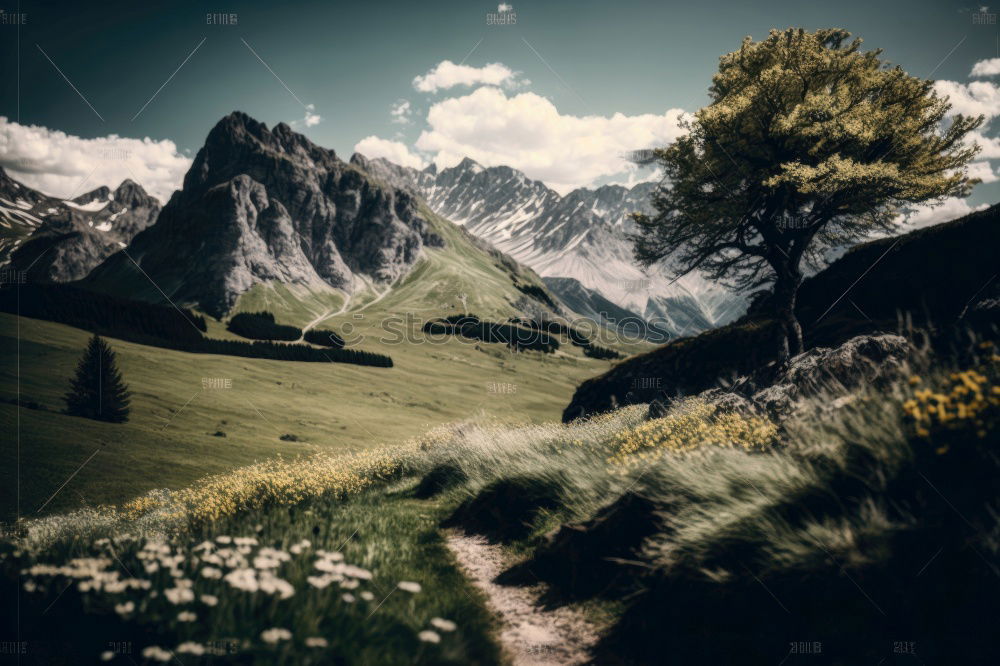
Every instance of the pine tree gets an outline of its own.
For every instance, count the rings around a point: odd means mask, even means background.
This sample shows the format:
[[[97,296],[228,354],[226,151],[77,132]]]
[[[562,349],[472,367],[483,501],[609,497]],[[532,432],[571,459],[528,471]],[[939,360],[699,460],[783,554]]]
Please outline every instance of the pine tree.
[[[67,405],[67,414],[117,423],[127,422],[129,413],[130,392],[117,367],[115,353],[102,338],[95,334],[90,340],[87,348],[78,364],[75,377],[71,380],[70,389],[64,399]]]

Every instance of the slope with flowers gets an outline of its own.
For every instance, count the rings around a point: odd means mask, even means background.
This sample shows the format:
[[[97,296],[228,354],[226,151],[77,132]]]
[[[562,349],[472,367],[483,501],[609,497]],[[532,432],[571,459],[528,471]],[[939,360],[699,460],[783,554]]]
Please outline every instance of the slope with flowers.
[[[595,620],[602,633],[593,655],[597,663],[778,663],[804,636],[836,651],[838,663],[869,663],[892,655],[892,644],[913,639],[926,663],[986,663],[991,652],[990,625],[998,610],[1000,534],[996,447],[1000,441],[1000,358],[995,341],[983,340],[952,358],[915,352],[902,372],[848,391],[836,384],[799,400],[798,409],[778,414],[725,406],[713,393],[676,402],[654,419],[637,405],[571,424],[522,424],[477,420],[439,427],[414,440],[361,454],[270,461],[209,478],[177,492],[158,491],[123,505],[28,521],[6,538],[1,563],[6,596],[20,594],[22,612],[45,613],[30,639],[27,663],[78,663],[91,660],[202,663],[501,663],[497,626],[480,593],[464,580],[445,544],[450,530],[483,535],[507,562],[500,585],[542,585],[542,604],[577,608]]]

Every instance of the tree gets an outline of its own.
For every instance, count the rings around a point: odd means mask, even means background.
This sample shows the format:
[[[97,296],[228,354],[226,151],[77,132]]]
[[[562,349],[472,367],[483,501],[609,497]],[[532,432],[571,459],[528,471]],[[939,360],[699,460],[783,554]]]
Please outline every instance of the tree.
[[[739,50],[723,56],[709,92],[711,102],[684,124],[688,132],[669,147],[653,151],[666,177],[651,199],[655,215],[633,215],[638,229],[632,236],[636,258],[647,267],[670,257],[677,277],[695,271],[740,291],[771,286],[774,315],[784,329],[786,355],[802,352],[802,330],[794,311],[805,264],[815,264],[825,249],[857,241],[876,230],[890,231],[902,205],[967,195],[977,181],[967,177],[965,166],[978,150],[966,141],[967,134],[981,125],[983,118],[949,117],[950,104],[934,92],[933,82],[914,77],[880,59],[881,50],[861,52],[861,40],[840,29],[817,30],[774,30],[760,43],[747,36]]]
[[[117,367],[116,356],[114,352],[101,337],[95,334],[90,340],[88,346],[78,364],[75,376],[71,381],[70,388],[64,399],[67,405],[67,414],[117,423],[128,421],[130,393]]]

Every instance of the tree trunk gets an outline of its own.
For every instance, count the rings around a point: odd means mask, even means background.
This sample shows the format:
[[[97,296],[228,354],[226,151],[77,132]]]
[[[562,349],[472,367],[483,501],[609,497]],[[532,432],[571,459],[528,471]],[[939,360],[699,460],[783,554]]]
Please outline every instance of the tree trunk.
[[[782,325],[784,340],[784,346],[783,350],[784,360],[803,352],[803,338],[802,329],[795,314],[796,298],[798,289],[802,281],[802,275],[796,271],[779,276],[775,284],[774,295],[777,321]]]

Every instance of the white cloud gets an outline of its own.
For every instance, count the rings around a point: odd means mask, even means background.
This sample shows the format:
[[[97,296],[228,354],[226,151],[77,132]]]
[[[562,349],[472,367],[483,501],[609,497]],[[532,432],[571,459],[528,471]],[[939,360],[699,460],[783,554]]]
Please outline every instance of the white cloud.
[[[618,175],[628,171],[630,165],[621,155],[627,151],[670,143],[685,132],[678,126],[685,113],[680,109],[670,109],[661,115],[647,114],[632,116],[616,113],[610,117],[596,116],[581,117],[561,114],[549,100],[534,93],[526,92],[510,97],[496,87],[482,87],[467,95],[440,101],[429,109],[427,120],[430,127],[422,132],[416,143],[418,149],[434,154],[437,165],[442,168],[452,166],[467,157],[487,166],[506,165],[522,171],[531,178],[540,180],[560,192],[591,184],[599,178]]]
[[[412,122],[412,108],[409,101],[404,99],[400,99],[390,107],[390,112],[393,123],[402,124],[408,124]]]
[[[500,63],[487,64],[482,67],[476,67],[454,63],[449,60],[444,60],[424,75],[415,77],[413,81],[413,86],[417,91],[432,93],[459,85],[470,86],[483,84],[488,85],[513,84],[516,74],[512,70]]]
[[[982,161],[980,162],[974,162],[969,164],[966,170],[966,175],[971,178],[975,178],[981,180],[983,184],[995,182],[1000,179],[992,168],[989,162]]]
[[[970,77],[986,77],[1000,75],[1000,57],[978,61],[975,63],[970,73]]]
[[[369,158],[384,158],[398,165],[420,169],[424,168],[426,164],[420,156],[412,153],[403,142],[389,140],[374,136],[368,136],[355,144],[354,151],[362,154]]]
[[[939,95],[948,97],[951,104],[949,115],[962,114],[968,116],[985,115],[987,120],[1000,115],[1000,86],[987,81],[973,81],[967,84],[944,80],[939,80],[934,82],[934,89]]]
[[[130,178],[138,182],[151,194],[163,202],[179,187],[192,159],[180,154],[174,141],[127,138],[116,135],[86,139],[43,127],[21,125],[0,116],[0,164],[12,177],[28,186],[55,197],[72,198],[103,185],[114,189],[125,179]]]
[[[306,112],[302,122],[306,127],[311,127],[317,125],[322,121],[322,117],[318,114],[315,113],[315,108],[314,104],[309,104],[305,106]]]
[[[982,204],[978,206],[971,206],[965,198],[949,197],[939,203],[925,204],[913,206],[896,218],[897,223],[905,226],[904,232],[953,220],[973,212],[988,208],[988,204]]]
[[[995,159],[1000,158],[1000,137],[988,137],[977,131],[969,133],[966,137],[966,143],[979,146],[981,150],[976,157],[983,159]]]

